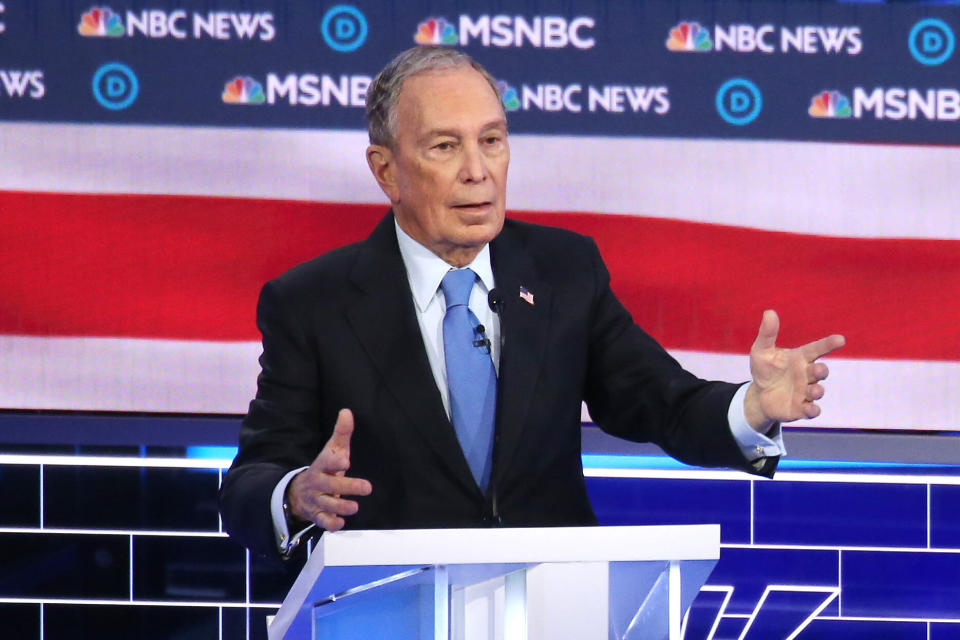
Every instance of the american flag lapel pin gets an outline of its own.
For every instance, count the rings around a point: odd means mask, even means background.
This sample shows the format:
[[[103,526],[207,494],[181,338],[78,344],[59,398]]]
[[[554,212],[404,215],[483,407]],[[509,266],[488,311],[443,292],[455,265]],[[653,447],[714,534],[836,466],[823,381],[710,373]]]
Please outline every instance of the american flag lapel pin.
[[[532,306],[534,306],[534,294],[524,286],[520,287],[519,297],[527,303]]]

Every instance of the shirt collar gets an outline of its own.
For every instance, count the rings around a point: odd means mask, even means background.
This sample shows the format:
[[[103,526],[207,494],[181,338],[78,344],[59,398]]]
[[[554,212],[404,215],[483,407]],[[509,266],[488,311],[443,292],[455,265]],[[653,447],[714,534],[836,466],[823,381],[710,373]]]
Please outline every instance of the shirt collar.
[[[441,282],[446,273],[453,268],[434,253],[408,235],[394,219],[400,252],[407,271],[408,278],[415,302],[420,312],[424,313],[434,299]],[[490,259],[489,244],[486,244],[471,263],[463,267],[472,269],[478,276],[487,292],[494,288],[494,280]]]

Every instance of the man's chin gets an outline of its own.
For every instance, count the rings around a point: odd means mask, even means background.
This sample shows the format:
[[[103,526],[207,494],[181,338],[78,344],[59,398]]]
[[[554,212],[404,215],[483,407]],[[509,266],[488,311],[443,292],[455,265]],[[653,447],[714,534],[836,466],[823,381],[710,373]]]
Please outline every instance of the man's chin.
[[[466,224],[462,230],[461,238],[463,246],[481,247],[491,241],[498,235],[502,228],[503,224],[503,217],[493,219],[486,219],[481,222],[470,224]]]

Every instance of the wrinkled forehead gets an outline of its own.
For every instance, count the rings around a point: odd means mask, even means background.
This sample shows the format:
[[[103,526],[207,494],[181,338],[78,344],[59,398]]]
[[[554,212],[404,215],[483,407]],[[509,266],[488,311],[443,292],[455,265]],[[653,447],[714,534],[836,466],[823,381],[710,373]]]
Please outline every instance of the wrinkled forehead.
[[[491,121],[505,121],[505,114],[498,94],[483,75],[468,65],[453,68],[420,72],[405,79],[401,88],[397,104],[398,134],[403,133],[404,126],[426,127],[459,125],[466,126],[482,126]]]

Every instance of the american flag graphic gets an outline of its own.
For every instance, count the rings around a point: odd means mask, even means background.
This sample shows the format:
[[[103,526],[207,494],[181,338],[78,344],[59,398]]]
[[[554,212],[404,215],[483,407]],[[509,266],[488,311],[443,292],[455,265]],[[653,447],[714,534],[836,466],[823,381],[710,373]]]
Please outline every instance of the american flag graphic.
[[[529,291],[526,287],[522,286],[520,287],[519,296],[520,298],[532,306],[534,305],[534,297],[533,293]]]
[[[611,273],[614,290],[642,326],[702,378],[748,380],[747,354],[765,308],[777,309],[783,322],[779,342],[791,347],[834,332],[845,333],[849,345],[827,360],[832,372],[818,427],[955,430],[960,424],[960,265],[960,150],[953,147],[797,142],[536,135],[512,135],[508,216],[565,227],[595,237]],[[0,408],[243,413],[254,392],[260,346],[253,316],[260,285],[293,265],[339,245],[364,238],[388,208],[365,163],[366,133],[357,131],[3,123],[0,136]]]

